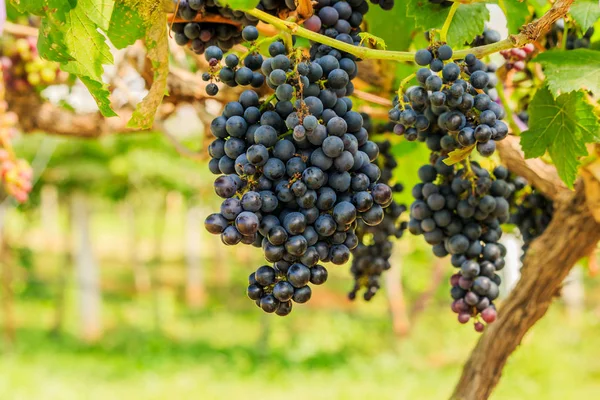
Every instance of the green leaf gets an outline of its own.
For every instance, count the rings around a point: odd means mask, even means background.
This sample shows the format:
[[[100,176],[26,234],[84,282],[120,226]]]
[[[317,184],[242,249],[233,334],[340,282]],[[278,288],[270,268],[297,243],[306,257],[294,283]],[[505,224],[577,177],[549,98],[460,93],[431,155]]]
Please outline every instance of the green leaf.
[[[447,38],[448,42],[451,46],[461,45],[472,41],[474,37],[482,33],[485,26],[485,22],[489,20],[489,12],[485,4],[477,3],[472,4],[461,4],[453,18],[452,22],[449,29]]]
[[[115,3],[115,0],[78,0],[79,4],[82,8],[86,10],[86,14],[91,21],[104,31],[108,30],[111,17]]]
[[[46,14],[58,12],[63,14],[76,5],[71,2],[73,1],[57,0],[9,0],[16,10],[22,13],[31,14],[42,16],[46,15]]]
[[[576,0],[571,6],[569,11],[571,15],[584,32],[594,25],[594,23],[600,19],[600,5],[597,0]]]
[[[96,101],[97,104],[102,115],[106,117],[110,117],[117,116],[116,112],[111,108],[110,103],[110,93],[107,88],[107,86],[100,81],[91,79],[91,78],[84,76],[80,76],[80,79],[88,89]]]
[[[534,11],[536,15],[542,15],[548,10],[551,8],[551,3],[546,0],[527,0],[527,2],[530,6],[534,8]],[[509,0],[507,1],[511,1],[513,0]]]
[[[73,60],[73,57],[69,54],[69,50],[65,44],[65,36],[63,31],[55,28],[65,23],[63,21],[57,20],[55,15],[51,14],[47,18],[43,18],[39,31],[37,46],[40,56],[51,61],[60,62],[67,62]]]
[[[219,5],[223,6],[227,6],[235,10],[249,10],[254,8],[258,5],[259,1],[260,0],[218,0]]]
[[[114,0],[61,0],[33,0],[29,1],[15,0],[27,4],[27,8],[33,13],[41,13],[43,17],[38,40],[38,49],[41,57],[60,62],[62,70],[76,75],[86,85],[97,102],[100,110],[104,116],[114,116],[115,114],[110,107],[109,93],[102,81],[102,76],[104,72],[103,64],[113,64],[113,58],[104,36],[100,33],[99,28],[108,27],[113,8]]]
[[[499,0],[498,4],[503,11],[507,19],[507,25],[508,29],[511,34],[519,32],[519,28],[527,21],[530,15],[527,3],[523,0]]]
[[[126,4],[121,1],[118,1],[114,9],[110,20],[110,24],[108,28],[107,35],[113,45],[118,48],[121,49],[133,44],[137,40],[142,38],[145,33],[145,22],[137,9],[135,9]]]
[[[463,45],[472,41],[475,37],[483,32],[485,23],[489,18],[489,12],[485,4],[479,3],[461,4],[458,8],[453,18],[448,31],[447,38],[448,44],[454,47]],[[436,4],[430,3],[429,0],[408,0],[407,9],[407,16],[414,17],[415,21],[417,27],[427,30],[432,29],[440,29],[449,13],[450,8]]]
[[[97,81],[101,81],[103,72],[103,64],[113,64],[113,58],[109,48],[105,41],[105,37],[97,31],[97,26],[88,16],[88,10],[83,8],[80,2],[77,7],[71,10],[67,15],[66,24],[63,28],[65,33],[65,43],[73,60],[62,66],[63,70],[79,76],[86,76]]]
[[[409,49],[412,40],[411,33],[415,28],[415,23],[414,18],[406,16],[406,7],[401,7],[399,3],[391,10],[385,11],[380,7],[371,7],[368,12],[364,17],[367,23],[368,31],[374,35],[385,38],[388,48],[392,50],[404,51]]]
[[[566,52],[559,50],[554,50],[541,53],[533,60],[542,64],[546,76],[547,84],[552,93],[556,96],[561,92],[565,93],[579,90],[583,88],[590,90],[596,94],[600,94],[600,52],[587,49],[578,49]]]
[[[127,126],[136,129],[148,129],[152,127],[156,112],[161,103],[167,88],[167,80],[169,69],[169,56],[167,36],[167,23],[165,14],[158,14],[153,19],[151,24],[146,34],[146,43],[148,51],[148,57],[152,64],[154,75],[154,80],[149,92],[143,100],[137,106]]]
[[[574,92],[563,94],[554,99],[549,89],[545,87],[536,93],[528,109],[530,117],[529,130],[521,134],[521,145],[527,158],[541,157],[547,150],[556,166],[560,177],[568,187],[572,188],[577,175],[577,170],[579,163],[578,157],[587,156],[586,143],[600,142],[600,125],[591,105],[587,103],[583,92]]]

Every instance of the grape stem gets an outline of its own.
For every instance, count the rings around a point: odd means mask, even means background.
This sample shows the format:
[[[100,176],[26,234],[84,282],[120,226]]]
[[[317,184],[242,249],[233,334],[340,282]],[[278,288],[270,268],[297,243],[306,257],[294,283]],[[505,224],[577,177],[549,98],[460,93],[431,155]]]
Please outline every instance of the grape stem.
[[[499,98],[504,108],[506,114],[506,118],[511,129],[514,135],[521,135],[521,130],[514,119],[514,117],[512,109],[508,103],[508,100],[506,96],[503,82],[499,80],[496,86],[496,89],[498,93]]]
[[[407,84],[414,78],[416,77],[416,73],[412,73],[401,81],[397,92],[398,98],[399,103],[403,106],[403,109],[405,103],[403,98],[404,94],[404,89]]]
[[[414,60],[414,52],[381,50],[355,46],[306,29],[293,22],[283,20],[257,9],[252,9],[245,12],[264,22],[269,24],[282,31],[288,32],[294,35],[308,39],[315,42],[321,43],[353,55],[362,59],[371,59],[390,60],[402,62]],[[510,35],[507,39],[495,43],[474,48],[455,51],[452,59],[463,59],[468,54],[473,54],[479,58],[507,49],[523,47],[525,44],[536,41],[542,34],[546,33],[557,20],[565,16],[574,0],[557,0],[549,10],[539,19],[535,22],[523,25],[519,34]]]
[[[262,45],[269,44],[275,41],[280,39],[286,33],[282,33],[270,37],[266,37],[261,39],[257,41],[251,46],[247,49],[247,50],[239,59],[239,63],[240,63],[249,55],[259,50]]]
[[[272,100],[276,98],[276,94],[274,93],[267,98],[259,108],[260,111],[262,111],[270,104]]]
[[[440,40],[443,42],[447,42],[447,36],[452,20],[454,16],[461,4],[461,3],[458,2],[454,2],[451,7],[448,15],[443,25],[440,35]]]

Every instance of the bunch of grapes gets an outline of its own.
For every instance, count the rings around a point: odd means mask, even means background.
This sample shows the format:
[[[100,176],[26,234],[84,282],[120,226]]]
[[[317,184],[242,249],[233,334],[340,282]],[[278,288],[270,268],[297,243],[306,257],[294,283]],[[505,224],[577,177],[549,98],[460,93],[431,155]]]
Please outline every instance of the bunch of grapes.
[[[352,110],[352,101],[345,96],[350,78],[342,57],[326,55],[311,61],[303,58],[301,51],[288,54],[281,42],[274,42],[269,47],[270,58],[264,60],[260,68],[268,85],[275,90],[275,94],[262,103],[255,91],[245,90],[236,102],[227,103],[221,116],[212,121],[211,130],[216,138],[209,147],[211,158],[209,169],[216,174],[223,174],[215,180],[215,192],[224,199],[220,212],[208,216],[205,225],[208,231],[220,235],[225,245],[252,244],[263,249],[265,259],[274,264],[261,266],[250,276],[248,294],[264,311],[286,316],[292,309],[292,301],[299,303],[307,302],[312,294],[309,284],[323,284],[327,278],[327,270],[318,262],[346,263],[359,241],[355,232],[359,220],[369,226],[378,224],[384,219],[384,211],[393,201],[391,187],[378,182],[381,172],[374,162],[379,152],[377,145],[369,140],[361,114]]]
[[[510,208],[508,200],[511,196],[513,188],[507,180],[509,171],[501,166],[494,169],[493,176],[475,162],[467,161],[462,168],[450,167],[441,162],[442,156],[432,156],[432,164],[422,166],[417,173],[422,182],[414,187],[412,191],[415,201],[411,206],[408,230],[415,235],[423,235],[427,243],[431,245],[434,255],[441,257],[451,254],[451,262],[453,266],[460,269],[451,279],[452,310],[457,313],[459,322],[464,324],[474,317],[476,331],[483,331],[484,325],[479,321],[479,317],[488,324],[496,319],[496,311],[492,301],[498,298],[500,278],[495,272],[504,268],[506,250],[502,244],[498,243],[502,233],[500,225],[508,221]]]
[[[565,49],[570,50],[582,48],[589,48],[591,43],[590,41],[594,33],[594,29],[593,27],[582,33],[573,23],[568,29]],[[561,48],[564,38],[565,23],[564,19],[560,19],[555,22],[551,29],[545,36],[546,41],[545,45],[546,49]]]
[[[31,87],[43,87],[55,83],[60,73],[58,66],[56,63],[40,58],[38,54],[35,38],[22,38],[16,39],[6,36],[0,41],[1,53],[0,61],[2,65],[2,71],[5,83],[9,89],[19,92],[30,90]]]
[[[261,88],[266,80],[260,70],[264,61],[262,55],[251,48],[241,59],[235,54],[229,54],[223,59],[224,55],[222,49],[216,46],[212,46],[206,49],[205,57],[209,64],[209,71],[203,73],[202,78],[205,81],[210,81],[206,88],[207,95],[213,96],[217,94],[219,89],[215,82],[219,81],[230,87],[243,86],[250,86],[254,88]],[[253,26],[246,26],[242,31],[242,38],[254,46],[259,36],[258,30]],[[269,48],[275,50],[275,55],[285,52],[284,45],[280,42],[276,42]],[[224,66],[220,61],[224,61]]]
[[[518,176],[511,176],[511,181],[515,188],[515,193],[511,200],[511,214],[510,223],[516,225],[520,232],[524,242],[523,246],[524,256],[527,251],[532,241],[541,235],[550,223],[553,215],[553,202],[538,191],[532,186],[528,185],[527,181],[523,178]]]
[[[529,55],[533,53],[536,47],[531,43],[530,43],[521,48],[516,48],[499,51],[506,61],[505,66],[507,70],[513,69],[517,71],[523,71],[525,68],[527,58],[528,59]]]
[[[0,176],[6,193],[22,203],[26,201],[32,188],[32,170],[29,164],[23,159],[17,159],[12,149],[11,141],[16,133],[16,125],[18,118],[15,113],[8,111],[8,104],[3,99],[0,102]],[[0,93],[4,94],[4,87],[0,87]]]
[[[389,260],[392,254],[393,240],[401,238],[406,228],[406,222],[401,220],[401,215],[407,209],[393,200],[391,205],[385,209],[383,222],[376,226],[369,226],[359,220],[356,231],[359,243],[353,252],[353,259],[350,271],[355,281],[354,286],[349,295],[350,300],[354,300],[358,292],[364,288],[363,298],[368,301],[375,295],[380,286],[379,278],[383,272],[391,267]],[[379,150],[378,162],[381,167],[381,175],[380,182],[390,184],[393,178],[393,171],[398,165],[391,151],[391,143],[387,141],[377,143]],[[402,185],[398,183],[392,186],[393,193],[400,193],[403,189]]]
[[[453,52],[449,45],[442,45],[416,51],[415,60],[418,65],[427,66],[418,70],[416,75],[419,85],[408,89],[405,94],[394,99],[394,106],[389,112],[390,119],[395,122],[394,132],[410,141],[418,140],[425,142],[431,151],[447,153],[457,149],[474,148],[484,157],[492,156],[496,148],[496,142],[505,138],[508,133],[508,127],[501,119],[505,117],[505,111],[497,101],[495,66],[484,64],[472,54],[468,54],[465,59],[455,62],[451,61]]]

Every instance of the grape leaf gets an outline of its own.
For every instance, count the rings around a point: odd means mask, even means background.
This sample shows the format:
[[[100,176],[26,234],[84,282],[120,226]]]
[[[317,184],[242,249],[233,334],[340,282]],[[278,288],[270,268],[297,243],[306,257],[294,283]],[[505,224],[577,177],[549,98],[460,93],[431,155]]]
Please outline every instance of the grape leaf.
[[[113,0],[70,0],[66,1],[48,0],[34,0],[30,1],[14,0],[33,13],[41,13],[43,17],[38,40],[38,48],[40,56],[47,59],[60,62],[62,70],[77,75],[88,88],[98,104],[101,113],[105,116],[116,116],[110,106],[109,93],[102,81],[102,76],[104,72],[103,64],[113,64],[113,58],[104,36],[100,33],[98,24],[108,27],[108,23],[112,10]]]
[[[460,46],[472,41],[474,37],[483,32],[485,22],[489,19],[489,12],[485,4],[479,3],[473,3],[471,4],[461,4],[458,8],[453,18],[448,31],[447,38],[448,43],[452,46]],[[427,30],[432,29],[440,29],[443,25],[449,13],[449,7],[431,3],[427,0],[408,0],[407,9],[407,16],[414,18],[417,27]]]
[[[533,61],[538,62],[543,66],[548,86],[552,93],[556,96],[561,92],[565,93],[579,90],[583,88],[590,90],[596,94],[600,94],[600,52],[587,49],[579,49],[566,52],[559,50],[555,50],[544,52],[538,55]]]
[[[127,126],[136,129],[148,129],[152,127],[156,112],[161,103],[166,91],[169,68],[166,14],[156,13],[149,27],[146,32],[146,44],[148,51],[148,57],[152,64],[152,68],[154,73],[154,80],[149,92],[142,101],[137,106]]]
[[[558,98],[554,99],[549,89],[545,87],[537,91],[528,108],[530,119],[529,130],[522,133],[521,138],[521,145],[526,158],[533,158],[542,156],[548,150],[561,178],[569,188],[572,188],[576,177],[579,164],[578,158],[587,155],[585,143],[600,142],[600,125],[591,105],[585,101],[585,93],[580,91],[562,94]]]
[[[374,35],[386,38],[386,43],[390,49],[399,51],[408,50],[412,40],[411,33],[415,28],[415,23],[414,18],[406,16],[406,8],[399,5],[390,10],[384,10],[380,7],[371,7],[368,12],[364,17],[368,25],[368,31]]]
[[[100,81],[91,79],[91,78],[84,76],[79,76],[80,79],[88,89],[90,93],[95,100],[103,116],[107,117],[118,116],[111,107],[110,102],[110,93],[107,88],[107,85]]]
[[[73,60],[73,57],[69,54],[69,50],[64,43],[65,43],[64,31],[54,28],[64,23],[64,21],[57,20],[57,15],[53,14],[49,14],[48,17],[43,19],[39,31],[37,46],[40,56],[51,61],[60,62],[67,62]]]
[[[81,2],[79,5],[68,12],[64,29],[65,35],[64,41],[73,60],[61,66],[64,71],[72,73],[79,76],[86,76],[97,81],[102,81],[102,75],[104,71],[103,64],[113,64],[113,57],[103,35],[98,32],[96,24],[88,17],[88,9],[84,9]]]
[[[119,1],[113,11],[109,26],[107,31],[107,35],[114,46],[121,49],[133,44],[137,40],[143,37],[145,33],[145,22],[138,10],[120,2]]]
[[[550,10],[551,4],[547,0],[527,0],[527,3],[533,8],[536,15],[543,15],[549,8]],[[507,1],[511,1],[513,0],[509,0]]]
[[[16,10],[22,13],[43,16],[50,13],[56,13],[63,14],[75,6],[71,0],[67,1],[63,0],[11,0],[11,4],[15,7]]]
[[[530,15],[527,3],[523,0],[499,0],[498,4],[503,11],[507,19],[507,26],[510,33],[518,33],[521,26],[526,22]]]
[[[461,4],[453,18],[452,22],[448,31],[447,39],[449,44],[452,46],[461,45],[472,41],[474,37],[482,33],[485,26],[485,22],[489,20],[489,12],[485,4],[477,3],[472,4]]]
[[[227,6],[235,10],[249,10],[254,8],[258,5],[259,1],[260,0],[218,0],[219,5],[223,6]]]
[[[109,28],[109,25],[115,2],[114,0],[78,0],[79,4],[86,10],[86,14],[91,21],[95,24],[101,29],[105,31]]]
[[[587,31],[591,27],[592,27],[597,20],[600,19],[600,5],[597,0],[576,0],[571,6],[569,11],[571,15],[582,29],[583,32]]]

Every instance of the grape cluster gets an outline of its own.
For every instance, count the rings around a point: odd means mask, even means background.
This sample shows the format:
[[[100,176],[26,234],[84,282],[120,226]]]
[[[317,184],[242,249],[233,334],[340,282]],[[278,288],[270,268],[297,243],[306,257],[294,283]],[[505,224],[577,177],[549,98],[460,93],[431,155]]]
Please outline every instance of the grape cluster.
[[[217,46],[223,50],[228,50],[242,41],[241,31],[238,26],[256,25],[258,21],[253,17],[241,11],[234,11],[227,7],[220,6],[216,0],[178,0],[177,13],[177,17],[187,22],[174,23],[171,26],[176,43],[181,46],[189,46],[196,54],[203,54],[208,47],[213,46]],[[198,15],[208,15],[221,16],[231,21],[231,23],[215,22],[194,22]]]
[[[305,303],[311,296],[309,283],[322,284],[327,278],[327,270],[318,262],[346,263],[359,241],[355,232],[359,221],[369,226],[378,224],[384,219],[384,211],[393,201],[391,187],[378,182],[381,172],[374,162],[379,152],[377,145],[369,140],[361,114],[352,110],[352,101],[344,95],[350,79],[340,60],[329,54],[310,62],[299,51],[288,55],[280,41],[269,45],[270,58],[264,60],[260,68],[268,85],[275,90],[275,94],[262,103],[255,91],[245,90],[236,102],[227,103],[221,116],[212,121],[211,130],[216,138],[209,146],[209,169],[216,174],[223,174],[215,180],[215,192],[224,199],[219,213],[211,214],[204,223],[208,231],[220,235],[225,245],[251,244],[262,248],[266,260],[274,264],[262,266],[249,277],[248,295],[265,311],[285,315],[292,310],[292,302]]]
[[[538,191],[532,186],[528,185],[527,181],[523,178],[518,176],[511,176],[511,181],[515,188],[515,193],[511,201],[511,215],[510,222],[518,227],[524,242],[523,246],[524,256],[528,249],[531,242],[543,233],[551,221],[553,214],[553,202]]]
[[[589,48],[591,43],[590,41],[594,33],[594,27],[590,28],[582,34],[580,29],[579,29],[574,26],[570,26],[567,33],[566,45],[565,50],[572,50],[582,48]],[[559,19],[552,27],[545,37],[546,41],[545,46],[547,49],[558,48],[562,47],[565,25],[564,19]]]
[[[27,91],[34,87],[44,87],[56,82],[60,75],[60,71],[56,63],[40,58],[38,52],[35,38],[20,38],[15,40],[11,37],[5,36],[0,43],[1,53],[0,60],[5,83],[9,89],[19,92]]]
[[[496,148],[496,142],[505,138],[508,133],[508,127],[501,119],[505,117],[505,110],[497,102],[495,66],[487,65],[470,53],[461,61],[451,62],[453,51],[447,44],[417,51],[415,57],[416,63],[425,67],[419,69],[415,75],[420,85],[409,88],[400,98],[394,98],[394,106],[389,112],[390,120],[396,122],[394,133],[405,136],[408,141],[418,140],[426,143],[429,149],[437,152],[448,153],[456,149],[475,148],[484,157],[492,156]]]
[[[11,143],[16,133],[16,125],[18,118],[15,113],[8,111],[8,105],[5,100],[0,100],[0,135],[2,146],[0,149],[0,176],[6,193],[15,198],[20,204],[28,200],[33,184],[33,173],[30,165],[23,159],[16,158]],[[0,80],[0,94],[4,95],[5,89]]]
[[[506,250],[502,244],[498,243],[502,233],[500,225],[508,221],[510,208],[508,200],[512,194],[513,187],[507,180],[509,170],[500,166],[495,168],[492,175],[475,162],[470,162],[460,169],[443,164],[442,157],[433,155],[431,164],[422,166],[418,172],[421,182],[411,190],[415,200],[411,206],[408,230],[415,235],[423,235],[427,243],[431,245],[434,256],[441,257],[451,254],[451,262],[453,266],[460,269],[451,279],[452,310],[458,314],[459,323],[467,323],[471,318],[475,318],[475,329],[480,332],[484,327],[478,319],[479,314],[486,323],[492,323],[496,317],[496,311],[492,301],[498,298],[500,278],[495,272],[504,268]]]
[[[350,271],[355,281],[354,286],[349,295],[350,300],[354,300],[358,292],[364,288],[363,298],[368,301],[375,295],[380,286],[379,279],[382,273],[391,267],[389,260],[392,254],[393,244],[393,239],[399,239],[403,234],[406,227],[406,222],[401,220],[401,214],[407,210],[405,206],[393,201],[390,206],[385,209],[383,222],[376,226],[369,226],[359,220],[356,231],[359,243],[353,252],[353,259]],[[391,143],[387,141],[377,143],[379,150],[378,162],[381,167],[381,175],[380,182],[388,184],[393,181],[393,171],[398,165],[391,151]],[[403,189],[402,185],[398,183],[390,187],[394,193],[400,193]]]
[[[213,96],[217,94],[219,89],[215,82],[219,81],[230,87],[243,86],[250,86],[254,88],[261,88],[266,80],[260,70],[264,60],[262,55],[258,52],[254,50],[250,50],[240,58],[236,54],[230,53],[224,59],[224,54],[221,48],[217,46],[209,46],[204,53],[206,59],[209,63],[209,71],[202,73],[202,80],[210,82],[205,89],[208,95]],[[246,26],[242,31],[242,39],[254,45],[259,36],[258,30],[253,26]],[[270,48],[274,56],[286,51],[284,45],[280,42],[276,42]],[[223,60],[225,65],[221,65]]]
[[[525,69],[525,65],[526,61],[530,54],[534,53],[535,47],[532,43],[530,43],[521,48],[516,48],[499,51],[506,61],[505,66],[507,70],[513,69],[517,71],[522,71]]]

